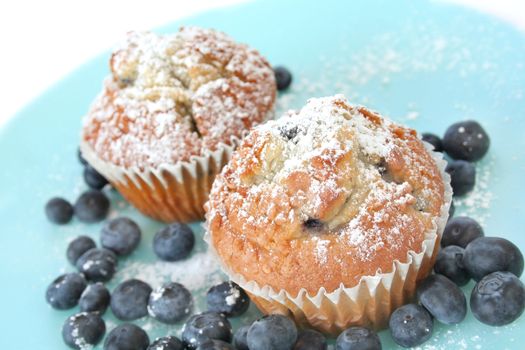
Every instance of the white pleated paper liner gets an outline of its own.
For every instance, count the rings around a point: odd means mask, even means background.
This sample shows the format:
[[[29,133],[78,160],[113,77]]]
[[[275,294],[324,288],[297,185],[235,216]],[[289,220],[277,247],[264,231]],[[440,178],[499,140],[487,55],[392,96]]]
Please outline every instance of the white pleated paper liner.
[[[217,150],[208,152],[201,156],[192,156],[189,161],[180,161],[173,164],[164,164],[156,168],[141,169],[137,167],[131,167],[127,168],[110,163],[99,158],[88,142],[82,140],[80,146],[82,156],[120,192],[124,198],[145,215],[158,220],[169,223],[174,221],[185,222],[200,220],[204,218],[204,205],[207,200],[215,176],[220,172],[222,168],[230,159],[234,150],[241,141],[237,137],[231,137],[229,146],[223,143],[218,145]]]

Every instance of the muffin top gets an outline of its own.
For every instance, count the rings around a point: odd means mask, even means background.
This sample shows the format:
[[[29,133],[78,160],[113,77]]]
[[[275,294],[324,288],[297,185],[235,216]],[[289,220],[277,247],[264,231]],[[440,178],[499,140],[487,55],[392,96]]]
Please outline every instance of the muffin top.
[[[235,42],[225,34],[211,30],[184,26],[177,34],[161,36],[151,33],[129,32],[126,39],[113,53],[110,60],[111,75],[104,82],[103,90],[94,102],[84,121],[83,138],[101,159],[122,167],[137,167],[141,169],[190,160],[191,156],[200,156],[218,149],[221,144],[232,145],[232,138],[240,138],[243,132],[255,124],[264,120],[273,108],[276,92],[275,77],[269,64],[256,50]]]
[[[248,281],[256,281],[260,286],[269,285],[276,291],[283,289],[295,296],[303,288],[313,296],[323,286],[329,293],[341,286],[354,287],[362,276],[391,272],[394,259],[406,263],[408,251],[421,252],[422,243],[433,229],[444,202],[444,183],[439,169],[415,131],[398,125],[364,108],[350,105],[342,95],[311,100],[300,112],[290,112],[278,120],[269,122],[252,129],[215,181],[207,205],[207,224],[213,245],[223,263],[235,273],[240,274]]]

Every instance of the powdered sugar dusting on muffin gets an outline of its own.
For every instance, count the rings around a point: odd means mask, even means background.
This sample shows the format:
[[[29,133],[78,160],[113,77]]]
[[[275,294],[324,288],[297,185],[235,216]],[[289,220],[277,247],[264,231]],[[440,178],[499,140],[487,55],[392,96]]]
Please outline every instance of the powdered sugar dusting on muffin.
[[[315,291],[321,286],[336,289],[341,281],[350,285],[357,283],[361,275],[374,275],[377,269],[388,271],[393,260],[406,261],[408,251],[420,250],[425,233],[432,228],[433,220],[440,215],[444,196],[444,184],[435,161],[418,138],[415,131],[399,126],[362,107],[350,105],[342,94],[330,97],[312,99],[299,111],[291,111],[278,120],[270,121],[253,129],[240,146],[213,185],[208,205],[207,220],[212,242],[219,255],[232,268],[239,267],[247,280],[251,279],[290,290],[308,289]],[[308,276],[318,284],[314,287],[312,282],[299,279],[297,275]]]
[[[94,102],[84,122],[83,137],[103,160],[127,167],[137,166],[141,168],[190,160],[190,156],[199,156],[215,150],[222,144],[230,145],[232,137],[240,138],[243,131],[266,118],[272,111],[275,98],[275,79],[270,65],[258,52],[234,41],[223,33],[194,27],[182,28],[177,34],[161,36],[151,33],[129,32],[127,39],[114,51],[110,63],[112,75],[106,79],[102,92]]]

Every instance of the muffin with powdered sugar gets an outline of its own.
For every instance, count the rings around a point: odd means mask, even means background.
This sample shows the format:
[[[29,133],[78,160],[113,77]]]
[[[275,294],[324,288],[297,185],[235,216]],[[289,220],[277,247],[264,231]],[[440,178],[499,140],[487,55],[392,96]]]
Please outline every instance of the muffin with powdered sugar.
[[[102,92],[95,100],[85,119],[82,133],[81,150],[85,159],[113,184],[124,197],[145,214],[165,222],[198,220],[204,216],[203,207],[215,176],[226,162],[246,130],[269,117],[273,110],[276,93],[275,77],[269,63],[255,50],[236,42],[225,34],[212,30],[193,27],[183,27],[175,34],[162,36],[152,33],[130,32],[122,46],[113,52],[110,61],[111,75],[105,80]]]
[[[263,312],[291,314],[297,322],[334,334],[352,325],[364,325],[380,328],[385,326],[391,312],[414,295],[416,281],[428,275],[436,255],[451,199],[449,178],[444,171],[444,161],[420,140],[415,131],[396,124],[365,108],[350,105],[342,95],[311,100],[301,111],[289,113],[278,120],[268,122],[252,129],[215,181],[207,205],[207,239],[229,277],[246,290]]]

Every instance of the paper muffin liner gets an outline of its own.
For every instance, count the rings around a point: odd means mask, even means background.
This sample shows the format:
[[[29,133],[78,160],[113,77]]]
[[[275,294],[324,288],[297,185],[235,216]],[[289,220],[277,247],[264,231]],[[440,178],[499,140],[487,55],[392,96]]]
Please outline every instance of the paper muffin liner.
[[[322,288],[314,295],[309,295],[305,289],[301,289],[296,296],[292,295],[285,290],[276,291],[268,285],[261,286],[256,282],[247,280],[240,274],[234,272],[223,263],[212,245],[209,230],[206,230],[205,239],[208,243],[211,253],[215,255],[224,272],[250,295],[251,299],[263,313],[268,314],[276,313],[286,315],[293,318],[299,326],[314,328],[326,334],[336,335],[350,326],[364,326],[376,329],[386,328],[391,314],[398,307],[412,300],[416,289],[416,282],[424,278],[431,272],[437,255],[442,234],[448,218],[448,213],[452,197],[452,189],[450,185],[450,177],[445,171],[446,163],[441,153],[434,152],[431,145],[424,142],[427,151],[432,155],[439,170],[444,183],[444,203],[441,208],[440,215],[434,219],[433,227],[425,233],[425,237],[420,252],[408,251],[406,262],[395,260],[392,264],[392,271],[388,273],[378,273],[373,276],[363,276],[357,285],[349,288],[342,284],[336,290],[329,292]]]
[[[87,141],[82,140],[80,146],[81,152],[86,161],[108,180],[120,193],[127,201],[144,214],[154,219],[169,223],[174,221],[183,222],[190,222],[204,219],[204,205],[207,200],[215,176],[220,172],[222,168],[230,159],[234,150],[240,142],[240,138],[232,137],[229,146],[223,143],[219,144],[218,149],[200,156],[192,156],[189,161],[180,161],[174,164],[168,164],[162,165],[157,168],[149,168],[142,170],[137,167],[124,168],[100,159]]]

